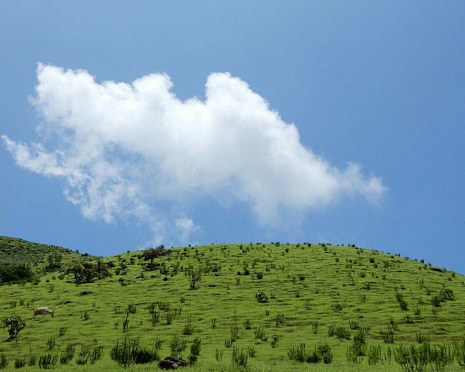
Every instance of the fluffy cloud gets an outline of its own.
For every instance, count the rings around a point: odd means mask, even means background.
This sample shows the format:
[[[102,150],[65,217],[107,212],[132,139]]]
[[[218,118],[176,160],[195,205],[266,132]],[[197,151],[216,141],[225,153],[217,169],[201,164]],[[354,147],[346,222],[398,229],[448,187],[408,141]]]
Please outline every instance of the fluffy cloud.
[[[53,66],[38,64],[36,94],[31,101],[44,120],[38,129],[43,143],[23,144],[2,136],[7,148],[20,166],[37,173],[66,180],[65,197],[79,207],[85,217],[110,222],[129,215],[159,225],[162,212],[158,209],[167,202],[182,205],[206,197],[216,200],[240,201],[249,203],[261,224],[276,223],[280,211],[302,213],[313,207],[331,204],[345,195],[359,195],[373,201],[379,198],[386,189],[379,178],[362,174],[360,165],[350,163],[346,169],[340,170],[302,145],[296,127],[283,121],[277,112],[270,109],[266,101],[250,89],[247,83],[227,73],[213,73],[207,78],[205,102],[195,98],[180,101],[171,90],[174,85],[166,74],[151,74],[138,79],[131,84],[108,81],[99,83],[85,70],[72,71]],[[174,221],[175,226],[185,234],[195,231],[196,224],[186,216]]]

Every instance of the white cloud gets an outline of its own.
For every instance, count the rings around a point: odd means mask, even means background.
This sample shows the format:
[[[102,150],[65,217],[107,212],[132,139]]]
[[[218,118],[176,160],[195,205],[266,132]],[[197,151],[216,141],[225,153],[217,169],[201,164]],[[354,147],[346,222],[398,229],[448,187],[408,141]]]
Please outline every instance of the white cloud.
[[[185,101],[179,100],[171,90],[173,85],[166,74],[151,74],[136,80],[131,84],[108,81],[99,83],[84,70],[72,71],[53,66],[38,64],[36,94],[31,101],[43,118],[43,122],[38,129],[44,143],[26,145],[1,136],[18,165],[37,173],[66,179],[65,197],[79,207],[85,217],[110,222],[118,218],[131,215],[155,225],[160,225],[159,203],[167,202],[182,204],[203,197],[248,202],[262,225],[278,221],[278,210],[302,213],[313,207],[331,204],[345,195],[358,195],[375,202],[386,190],[379,178],[361,174],[361,165],[351,164],[344,170],[339,170],[301,144],[297,128],[283,121],[277,112],[270,109],[266,101],[250,89],[247,83],[227,73],[211,73],[206,82],[206,100],[202,101],[194,97]],[[175,221],[176,227],[192,232],[194,224],[190,219]]]
[[[196,231],[200,230],[199,226],[196,225],[193,220],[187,217],[183,217],[175,219],[175,223],[176,227],[181,233],[180,241],[184,244],[188,242],[190,235]]]

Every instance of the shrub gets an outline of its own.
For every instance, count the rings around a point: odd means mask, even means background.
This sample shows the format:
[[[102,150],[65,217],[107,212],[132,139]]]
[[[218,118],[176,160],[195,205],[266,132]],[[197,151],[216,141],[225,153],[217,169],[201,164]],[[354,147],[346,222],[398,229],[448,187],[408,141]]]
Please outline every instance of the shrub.
[[[318,363],[322,361],[326,364],[330,364],[333,358],[331,348],[326,344],[317,346],[311,354],[307,354],[305,349],[306,347],[304,343],[300,343],[299,347],[293,347],[288,351],[288,355],[289,359],[294,360],[300,362],[314,363]]]
[[[259,291],[256,295],[256,298],[258,302],[263,303],[267,303],[269,300],[265,293],[263,291]]]
[[[281,325],[285,324],[285,318],[284,314],[278,314],[275,319],[276,325],[278,328]]]
[[[272,340],[270,344],[271,344],[272,348],[276,348],[278,345],[279,340],[279,336],[277,335],[273,335],[272,338]]]
[[[453,291],[447,288],[441,290],[439,295],[443,303],[446,300],[450,300],[450,301],[454,300],[454,296]]]
[[[318,329],[319,323],[318,321],[314,321],[311,323],[312,329],[313,334],[317,334],[318,333]]]
[[[347,359],[350,361],[354,363],[360,363],[361,361],[361,357],[365,356],[366,355],[366,351],[365,332],[361,330],[360,329],[354,337],[353,336],[353,341],[352,345],[347,348],[347,353],[346,351]]]
[[[40,369],[49,369],[54,367],[57,361],[57,356],[55,355],[47,354],[39,357],[38,364]]]
[[[9,363],[9,361],[7,357],[3,352],[1,355],[0,353],[0,369],[3,369],[7,367]]]
[[[174,336],[170,344],[170,349],[173,356],[179,355],[180,354],[186,349],[187,345],[187,344],[186,340],[180,339],[177,335],[175,336]]]
[[[465,339],[463,339],[460,343],[456,342],[454,343],[455,359],[456,357],[458,363],[461,367],[465,367]]]
[[[184,335],[192,335],[194,332],[194,326],[192,324],[192,318],[190,317],[189,316],[188,320],[184,326],[182,333]]]
[[[406,301],[403,299],[403,295],[401,293],[397,292],[396,294],[396,298],[398,302],[401,309],[402,310],[406,311],[408,309],[408,305]]]
[[[199,271],[190,270],[188,273],[188,277],[190,285],[189,289],[192,290],[198,289],[197,288],[197,282],[201,281],[201,272]]]
[[[28,361],[28,366],[35,366],[37,362],[37,357],[34,355],[30,355]]]
[[[54,347],[56,343],[56,339],[55,338],[51,338],[47,340],[47,346],[48,350],[52,350]]]
[[[191,355],[199,356],[201,349],[201,339],[199,338],[195,338],[190,348]]]
[[[394,343],[394,333],[391,328],[386,330],[382,330],[380,333],[382,338],[385,343],[390,343],[390,344]]]
[[[290,360],[294,360],[298,362],[302,362],[306,361],[307,358],[305,350],[305,343],[301,343],[298,348],[293,346],[288,352],[288,356]]]
[[[433,307],[440,307],[441,305],[441,300],[440,296],[436,295],[431,298],[431,303]]]
[[[241,367],[247,367],[248,353],[241,349],[240,350],[236,347],[233,348],[232,357],[232,362],[234,366]]]
[[[335,336],[340,340],[347,339],[345,340],[350,340],[351,337],[350,332],[343,327],[341,327],[329,326],[328,331],[328,336]]]
[[[26,325],[25,320],[18,315],[16,315],[11,317],[3,319],[3,328],[8,328],[9,338],[12,339],[16,338],[19,332],[26,327]]]
[[[377,346],[370,346],[370,348],[368,350],[368,355],[367,353],[368,359],[368,364],[370,365],[374,365],[378,364],[381,360],[381,346],[379,345]]]
[[[22,264],[23,265],[18,265],[0,266],[0,285],[6,283],[11,283],[9,284],[18,283],[32,282],[36,279],[32,270],[29,266]]]
[[[322,357],[324,364],[329,364],[331,363],[333,358],[332,354],[331,349],[328,344],[324,344],[317,347],[317,350],[318,354]]]
[[[223,354],[223,350],[216,349],[215,352],[215,359],[220,362],[221,360],[222,362]]]
[[[239,327],[235,325],[231,325],[230,327],[230,331],[231,337],[232,342],[235,342],[239,337]]]
[[[16,360],[15,358],[15,362],[14,364],[15,368],[21,368],[25,367],[27,363],[26,364],[26,359],[24,358],[17,358]]]
[[[256,339],[260,339],[262,341],[266,342],[268,339],[268,337],[265,332],[261,326],[259,326],[254,332],[254,336]]]
[[[158,354],[156,350],[151,350],[144,348],[140,347],[138,341],[128,341],[125,339],[120,345],[119,339],[116,345],[111,349],[110,354],[111,359],[117,362],[120,366],[125,367],[135,364],[149,363],[155,360],[159,360]]]
[[[427,365],[430,364],[432,370],[437,371],[443,371],[446,365],[452,362],[454,358],[453,353],[450,349],[443,345],[436,347],[432,347],[427,343],[423,343],[417,347],[414,345],[410,345],[410,347],[406,347],[400,346],[396,349],[394,354],[396,362],[406,371],[422,371],[426,370]]]
[[[351,330],[356,330],[360,328],[359,325],[359,323],[357,321],[349,320],[349,326]]]
[[[61,365],[62,364],[68,364],[74,357],[75,349],[74,345],[70,344],[68,344],[64,352],[61,354],[59,360]]]
[[[93,348],[92,349],[89,354],[89,360],[91,365],[92,365],[103,357],[103,346],[97,346]]]

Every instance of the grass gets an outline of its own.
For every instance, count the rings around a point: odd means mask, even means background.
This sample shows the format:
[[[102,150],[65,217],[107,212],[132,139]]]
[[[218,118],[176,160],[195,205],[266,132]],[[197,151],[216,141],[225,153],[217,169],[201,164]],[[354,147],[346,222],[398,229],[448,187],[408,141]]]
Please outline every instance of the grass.
[[[111,357],[111,350],[126,343],[136,344],[148,355],[152,352],[163,359],[176,351],[187,361],[193,344],[201,342],[201,349],[194,366],[186,367],[185,371],[232,371],[246,368],[250,371],[403,371],[393,352],[401,346],[408,351],[412,344],[419,349],[418,334],[432,346],[447,345],[454,351],[454,345],[461,345],[465,335],[465,276],[395,255],[354,247],[312,244],[260,244],[198,246],[172,249],[171,255],[153,259],[155,271],[144,271],[147,263],[138,251],[102,259],[104,263],[113,262],[112,277],[78,285],[71,283],[73,276],[57,272],[44,272],[51,251],[44,249],[42,258],[40,252],[28,257],[35,260],[40,282],[0,286],[0,319],[17,315],[26,319],[26,327],[20,331],[16,340],[8,340],[8,329],[0,329],[0,355],[5,354],[9,362],[5,370],[14,370],[16,360],[24,360],[26,365],[19,370],[37,370],[40,357],[51,361],[58,355],[54,369],[66,371],[97,371],[120,368]],[[331,364],[298,362],[289,358],[289,351],[298,349],[300,344],[306,345],[307,354],[312,354],[321,344],[331,348],[332,360]],[[62,269],[80,260],[96,261],[97,258],[53,247],[53,253],[63,254]],[[348,359],[348,349],[354,345],[354,337],[364,332],[363,355]],[[78,365],[79,350],[99,351],[94,364]],[[31,319],[34,307],[47,306],[55,311],[55,317],[41,316]],[[157,370],[157,361],[144,364],[130,364],[129,371]],[[58,360],[73,346],[74,358],[64,365]],[[463,370],[456,360],[444,370],[457,371]],[[329,336],[329,330],[344,329],[343,337]],[[384,333],[393,334],[393,343],[384,343]],[[261,290],[269,300],[261,303],[256,296]],[[24,251],[29,249],[13,239],[15,248]],[[29,367],[27,361],[36,356],[37,364]],[[8,248],[3,245],[0,253],[8,257]],[[192,273],[200,275],[193,288]],[[225,347],[225,340],[231,343],[230,347]]]

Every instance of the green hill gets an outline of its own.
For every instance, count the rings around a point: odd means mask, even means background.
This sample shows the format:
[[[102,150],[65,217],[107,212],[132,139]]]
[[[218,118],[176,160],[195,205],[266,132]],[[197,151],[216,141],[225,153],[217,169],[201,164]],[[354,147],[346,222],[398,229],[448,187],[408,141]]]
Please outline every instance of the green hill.
[[[7,327],[0,338],[0,354],[9,361],[8,370],[24,362],[23,370],[37,370],[39,361],[56,358],[55,369],[70,371],[97,371],[120,368],[112,358],[125,342],[139,349],[139,361],[148,360],[156,353],[160,359],[178,353],[188,360],[196,338],[201,341],[197,363],[185,371],[231,371],[235,370],[266,371],[370,371],[435,370],[460,371],[465,355],[465,283],[465,276],[420,261],[367,249],[321,244],[250,243],[161,249],[151,258],[149,252],[133,252],[105,258],[101,262],[97,257],[79,255],[55,272],[43,274],[38,283],[0,285],[0,320],[17,315],[25,319],[26,327],[20,331],[16,340],[8,340]],[[56,313],[54,317],[40,315],[32,320],[33,308],[46,305]],[[158,361],[145,364],[132,364],[128,370],[158,370]],[[76,276],[85,268],[90,275]]]
[[[50,263],[46,261],[49,256],[62,256],[62,261],[65,262],[76,258],[80,256],[79,254],[71,250],[61,247],[30,242],[21,239],[8,237],[4,236],[0,236],[0,265],[4,266],[22,264],[38,266],[45,266]]]

